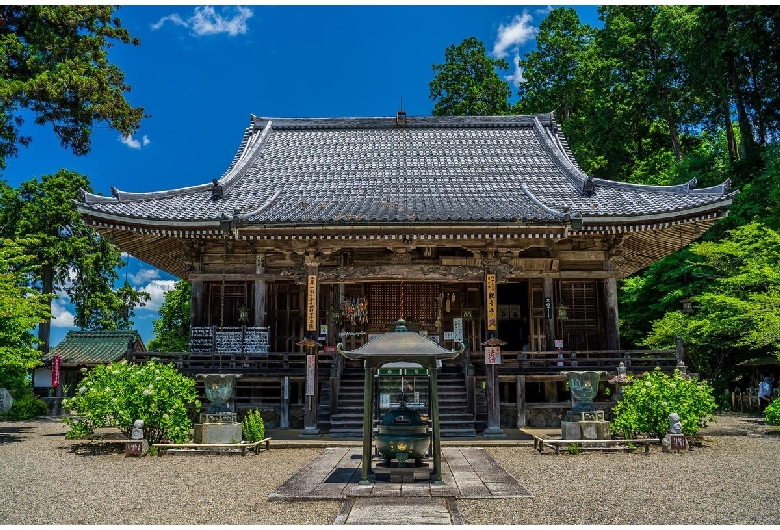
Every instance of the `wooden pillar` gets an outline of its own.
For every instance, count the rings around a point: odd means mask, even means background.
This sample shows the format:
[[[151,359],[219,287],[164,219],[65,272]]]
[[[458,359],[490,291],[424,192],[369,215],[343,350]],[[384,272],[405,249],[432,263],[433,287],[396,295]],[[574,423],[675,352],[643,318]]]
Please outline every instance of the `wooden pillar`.
[[[517,428],[525,428],[527,423],[526,416],[526,410],[525,389],[526,379],[525,375],[518,375],[516,382],[516,395],[517,417]]]
[[[317,271],[318,263],[310,253],[306,257],[307,275],[305,305],[306,309],[305,326],[307,338],[301,342],[306,343],[307,361],[306,379],[307,389],[306,402],[304,414],[304,430],[300,436],[320,435],[317,423],[317,413],[319,401],[318,350],[319,346],[314,339],[317,335],[318,329],[318,317],[317,304],[319,293],[319,287],[317,279]],[[309,360],[311,355],[314,359],[313,367]]]
[[[489,438],[507,438],[500,425],[499,372],[498,365],[485,363],[486,383],[487,424],[483,436]],[[486,304],[488,321],[487,331],[488,341],[498,338],[497,299],[497,274],[487,273],[485,283]]]
[[[605,327],[606,335],[606,346],[608,350],[620,350],[619,321],[617,291],[617,280],[613,277],[605,279],[606,317]]]
[[[253,311],[254,315],[253,326],[263,327],[268,325],[266,315],[267,280],[255,280],[253,285],[254,295]],[[257,275],[266,273],[266,261],[265,254],[257,254],[256,259],[256,266],[255,271]]]
[[[204,310],[205,305],[204,286],[204,281],[191,281],[191,287],[190,326],[204,326],[208,324],[207,319],[204,318],[205,311]]]
[[[544,297],[550,299],[553,304],[553,309],[552,314],[549,319],[545,314],[545,348],[547,351],[551,351],[555,350],[556,329],[555,322],[555,316],[557,308],[554,295],[554,283],[552,279],[545,277],[543,280],[543,289]]]

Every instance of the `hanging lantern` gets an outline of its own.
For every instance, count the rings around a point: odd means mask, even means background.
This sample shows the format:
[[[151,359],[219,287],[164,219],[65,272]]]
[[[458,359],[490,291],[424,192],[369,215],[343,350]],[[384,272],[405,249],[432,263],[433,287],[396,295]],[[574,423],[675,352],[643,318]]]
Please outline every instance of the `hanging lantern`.
[[[249,322],[249,311],[245,304],[241,304],[243,305],[239,308],[239,320],[243,325],[247,325]]]
[[[559,305],[557,309],[557,315],[559,320],[567,320],[568,318],[568,311],[566,306],[564,305]]]
[[[692,302],[690,299],[686,298],[686,299],[681,300],[682,308],[682,312],[685,314],[692,314],[693,312],[693,307]]]

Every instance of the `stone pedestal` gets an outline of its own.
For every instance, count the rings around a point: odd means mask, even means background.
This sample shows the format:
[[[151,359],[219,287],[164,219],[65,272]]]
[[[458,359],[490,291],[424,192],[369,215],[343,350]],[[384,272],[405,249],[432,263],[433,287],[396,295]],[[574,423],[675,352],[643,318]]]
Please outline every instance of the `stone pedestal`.
[[[687,442],[685,436],[682,434],[675,434],[669,433],[662,439],[662,452],[670,452],[674,451],[678,452],[687,449]]]
[[[399,467],[395,461],[388,464],[382,463],[376,464],[374,468],[375,477],[377,481],[388,481],[392,483],[413,483],[417,480],[430,480],[431,471],[428,463],[422,463],[418,466],[403,467]]]
[[[566,412],[565,421],[561,421],[562,439],[567,440],[607,440],[611,438],[610,422],[604,420],[604,411],[597,410],[589,411],[571,411]]]
[[[239,423],[202,423],[194,425],[194,439],[195,443],[204,444],[222,444],[237,443],[242,440],[242,425]]]
[[[125,456],[141,456],[147,453],[149,448],[148,440],[144,439],[137,440],[131,440],[125,442]]]

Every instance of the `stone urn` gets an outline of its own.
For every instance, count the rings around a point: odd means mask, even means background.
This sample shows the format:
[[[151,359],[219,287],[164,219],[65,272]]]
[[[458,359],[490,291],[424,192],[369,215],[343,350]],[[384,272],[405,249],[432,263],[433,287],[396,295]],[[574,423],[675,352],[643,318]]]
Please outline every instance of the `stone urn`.
[[[198,374],[195,379],[204,381],[204,387],[205,397],[209,400],[210,405],[206,413],[211,414],[229,412],[228,402],[233,394],[236,378],[241,376],[238,374]]]
[[[596,410],[593,404],[593,400],[598,392],[600,377],[605,372],[599,371],[572,371],[568,372],[562,372],[569,377],[569,386],[571,394],[574,400],[574,406],[571,411],[577,413],[582,412],[587,412]]]

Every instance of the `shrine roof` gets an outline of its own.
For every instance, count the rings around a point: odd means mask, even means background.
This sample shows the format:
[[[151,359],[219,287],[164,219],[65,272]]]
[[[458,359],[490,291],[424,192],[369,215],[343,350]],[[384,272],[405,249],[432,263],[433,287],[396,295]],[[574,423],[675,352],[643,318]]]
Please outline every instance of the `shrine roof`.
[[[133,342],[135,351],[146,351],[138,331],[69,331],[60,343],[42,357],[43,361],[50,362],[54,356],[60,356],[62,365],[93,365],[110,363],[126,359],[129,343]]]
[[[703,212],[728,206],[733,196],[728,182],[711,188],[696,189],[694,180],[678,186],[647,186],[590,178],[578,166],[551,114],[524,116],[453,117],[408,117],[398,126],[396,117],[356,118],[264,118],[253,116],[237,152],[225,173],[211,182],[184,188],[144,193],[125,192],[112,188],[112,198],[84,193],[77,209],[84,215],[110,223],[219,229],[220,218],[245,226],[298,226],[430,223],[468,224],[529,222],[547,223],[576,218],[598,222],[674,217],[682,212]]]

